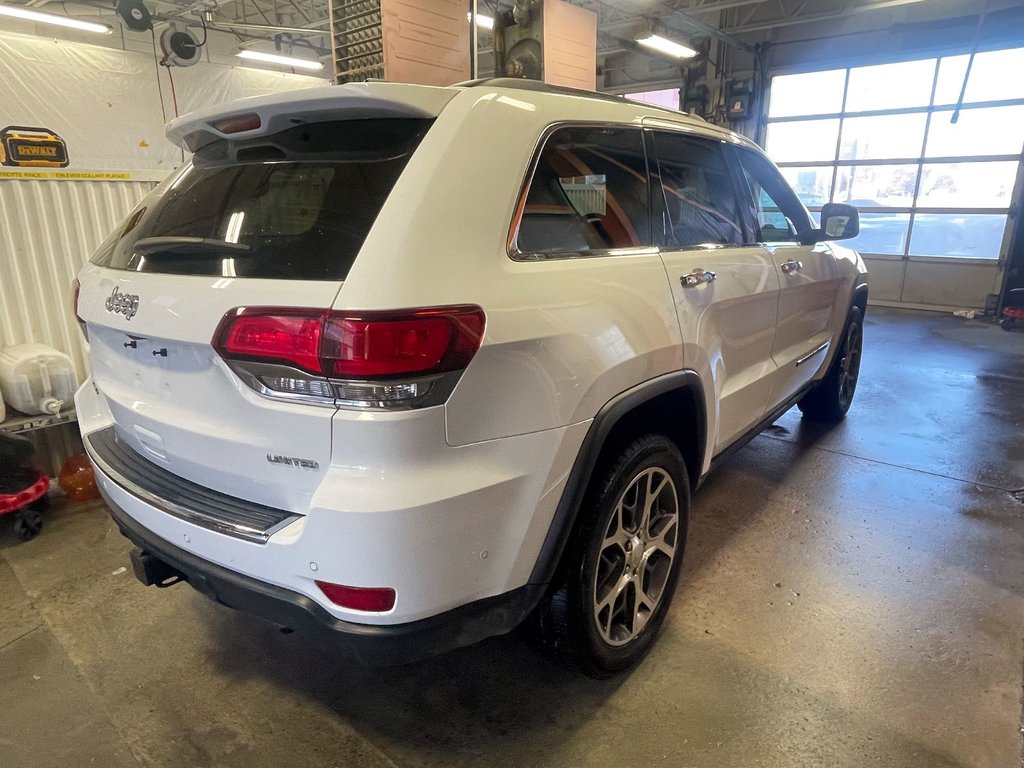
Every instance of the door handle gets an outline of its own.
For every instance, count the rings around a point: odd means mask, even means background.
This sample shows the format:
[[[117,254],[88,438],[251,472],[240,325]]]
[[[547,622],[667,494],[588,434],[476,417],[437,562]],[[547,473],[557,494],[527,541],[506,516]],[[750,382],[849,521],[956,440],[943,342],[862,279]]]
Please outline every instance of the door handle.
[[[786,274],[801,270],[803,266],[801,261],[791,259],[780,265],[781,271]]]
[[[681,276],[680,281],[683,287],[692,287],[711,282],[715,280],[717,276],[715,272],[706,270],[699,268],[695,268],[691,273]]]

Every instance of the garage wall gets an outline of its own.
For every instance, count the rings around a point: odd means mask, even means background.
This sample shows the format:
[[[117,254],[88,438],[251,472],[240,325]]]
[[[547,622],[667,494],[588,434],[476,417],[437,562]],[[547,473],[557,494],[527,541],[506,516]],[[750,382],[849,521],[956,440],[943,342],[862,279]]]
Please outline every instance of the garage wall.
[[[0,283],[0,347],[37,340],[70,354],[81,379],[86,370],[79,332],[69,307],[71,283],[76,273],[100,242],[155,185],[154,181],[65,181],[0,179],[0,249],[4,254],[4,273]]]
[[[71,162],[67,169],[0,167],[0,347],[34,341],[54,347],[72,356],[80,381],[88,373],[82,339],[70,306],[70,286],[75,274],[102,240],[157,183],[182,162],[182,153],[163,138],[164,113],[173,118],[174,108],[166,68],[158,67],[151,54],[0,32],[0,126],[21,125],[46,127],[66,140]],[[180,113],[246,96],[325,84],[322,79],[204,62],[192,68],[173,71]],[[46,468],[53,473],[67,454],[78,449],[76,430],[73,424],[32,433]]]

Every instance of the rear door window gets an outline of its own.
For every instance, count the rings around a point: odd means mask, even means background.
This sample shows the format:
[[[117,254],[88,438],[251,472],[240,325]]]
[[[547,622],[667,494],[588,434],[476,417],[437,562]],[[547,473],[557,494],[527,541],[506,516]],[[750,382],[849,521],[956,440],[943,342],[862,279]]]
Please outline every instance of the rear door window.
[[[235,142],[221,140],[200,149],[186,168],[173,181],[158,188],[100,248],[92,261],[99,265],[128,271],[230,277],[340,280],[344,279],[390,192],[432,121],[400,118],[341,121],[298,126],[270,136]]]
[[[708,245],[741,245],[745,239],[735,185],[720,142],[687,134],[656,131],[651,134],[657,161],[655,169],[655,200],[654,235],[658,245],[671,249]]]
[[[523,204],[516,240],[517,251],[526,256],[535,255],[602,253],[612,249],[651,245],[648,199],[647,167],[641,131],[635,128],[567,127],[555,130],[548,138],[541,151]]]

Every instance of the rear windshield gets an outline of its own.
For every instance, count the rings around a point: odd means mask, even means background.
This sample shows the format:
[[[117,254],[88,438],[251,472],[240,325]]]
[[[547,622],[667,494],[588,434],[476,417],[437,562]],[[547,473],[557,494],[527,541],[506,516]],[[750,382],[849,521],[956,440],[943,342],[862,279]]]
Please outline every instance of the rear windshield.
[[[235,142],[220,140],[202,148],[181,173],[156,189],[100,247],[91,262],[100,266],[139,272],[226,277],[343,280],[396,181],[432,122],[429,119],[385,118],[301,125],[271,136]]]

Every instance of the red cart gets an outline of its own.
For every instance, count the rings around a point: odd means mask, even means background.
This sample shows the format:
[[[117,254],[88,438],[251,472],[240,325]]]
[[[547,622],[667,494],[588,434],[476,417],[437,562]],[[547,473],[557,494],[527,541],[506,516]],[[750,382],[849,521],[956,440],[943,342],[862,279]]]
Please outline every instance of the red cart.
[[[23,540],[31,539],[40,532],[42,525],[42,513],[48,501],[49,477],[42,471],[24,467],[32,453],[32,447],[27,439],[0,433],[0,516],[13,515],[15,519],[15,533]]]

